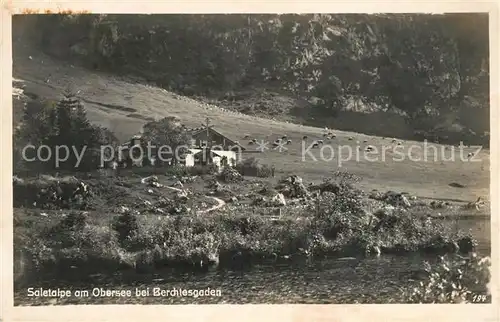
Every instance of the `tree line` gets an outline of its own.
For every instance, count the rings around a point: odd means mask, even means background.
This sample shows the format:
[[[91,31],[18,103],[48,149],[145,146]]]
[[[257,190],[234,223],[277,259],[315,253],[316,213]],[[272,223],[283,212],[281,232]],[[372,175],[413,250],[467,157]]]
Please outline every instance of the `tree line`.
[[[14,173],[23,173],[61,171],[67,171],[86,172],[95,170],[102,166],[102,160],[118,160],[119,147],[120,143],[112,131],[104,127],[93,124],[88,120],[84,106],[76,95],[71,90],[66,90],[59,101],[45,100],[32,100],[27,102],[23,111],[23,117],[14,133],[13,146],[13,157]],[[158,146],[165,145],[174,148],[189,144],[189,137],[183,128],[175,126],[168,117],[146,123],[143,128],[143,136],[146,141]],[[78,151],[78,153],[62,153],[59,147],[67,147],[72,151]],[[59,148],[61,161],[55,164],[56,152]],[[80,162],[75,159],[81,154]],[[104,152],[114,155],[100,155]],[[110,146],[114,149],[101,149]],[[43,145],[47,148],[37,149]],[[34,148],[27,149],[27,145]]]

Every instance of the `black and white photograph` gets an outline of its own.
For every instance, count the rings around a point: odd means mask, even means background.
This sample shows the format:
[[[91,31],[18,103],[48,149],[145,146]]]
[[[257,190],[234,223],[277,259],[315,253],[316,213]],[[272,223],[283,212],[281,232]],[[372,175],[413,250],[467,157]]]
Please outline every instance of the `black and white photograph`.
[[[317,13],[131,14],[35,11],[12,15],[12,120],[12,159],[11,180],[13,216],[13,306],[224,304],[492,304],[492,257],[490,175],[490,90],[490,49],[490,23],[489,12],[393,13]]]

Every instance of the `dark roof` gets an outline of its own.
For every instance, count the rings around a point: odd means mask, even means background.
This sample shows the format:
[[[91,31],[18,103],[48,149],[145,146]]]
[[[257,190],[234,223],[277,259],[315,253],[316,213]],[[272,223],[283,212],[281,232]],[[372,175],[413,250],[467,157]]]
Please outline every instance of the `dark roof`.
[[[210,126],[209,130],[223,137],[232,144],[235,145],[239,146],[242,150],[246,150],[247,149],[240,144],[229,138],[225,135],[216,130],[211,127]],[[192,136],[194,136],[201,133],[207,129],[204,127],[199,127],[195,128],[190,128],[185,130]],[[137,139],[143,139],[142,133],[137,133],[130,138],[125,142],[120,145],[123,146],[127,146],[131,144],[132,140]]]
[[[195,128],[190,128],[186,129],[187,132],[193,135],[198,133],[199,132],[203,131],[201,130],[206,130],[206,128],[202,127],[199,127]]]
[[[209,130],[223,137],[228,141],[234,145],[236,145],[242,148],[242,150],[245,150],[245,148],[240,144],[229,138],[225,135],[216,130],[211,127],[210,126]],[[198,128],[193,128],[188,130],[189,133],[190,131],[191,136],[194,136],[203,132],[203,131],[207,131],[205,127],[200,127]]]

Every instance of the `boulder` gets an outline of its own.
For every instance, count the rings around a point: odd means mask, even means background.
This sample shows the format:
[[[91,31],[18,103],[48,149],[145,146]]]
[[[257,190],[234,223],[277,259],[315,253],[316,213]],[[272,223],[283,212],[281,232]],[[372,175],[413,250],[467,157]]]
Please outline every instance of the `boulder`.
[[[194,182],[197,176],[183,176],[185,177],[181,177],[180,180],[183,184],[186,183],[190,183]]]
[[[168,199],[162,197],[162,198],[159,199],[155,205],[157,207],[166,208],[164,207],[169,207],[171,205],[171,201]]]
[[[386,195],[380,191],[374,190],[369,194],[369,198],[371,199],[378,200],[380,201],[385,200]]]
[[[281,193],[279,193],[275,195],[271,200],[272,203],[277,206],[286,206],[286,201],[285,196]]]
[[[163,186],[163,185],[157,182],[153,182],[155,181],[151,182],[148,184],[152,187],[158,188],[162,188]]]
[[[114,212],[117,213],[124,214],[130,212],[130,208],[129,208],[125,206],[120,206],[116,208]]]
[[[405,195],[400,195],[400,197],[398,201],[400,207],[401,206],[407,208],[411,207],[411,204],[408,199]]]
[[[222,190],[223,188],[222,183],[221,185],[218,181],[214,180],[210,185],[210,188],[217,192]]]
[[[372,214],[379,219],[382,219],[393,214],[394,210],[397,209],[393,206],[391,205],[387,205],[382,208],[379,209]]]
[[[161,214],[165,214],[165,211],[163,209],[159,208],[154,208],[153,211],[154,213]]]
[[[183,190],[183,191],[178,192],[175,196],[175,200],[178,202],[187,202],[189,199],[186,191]]]
[[[144,184],[148,184],[152,182],[158,182],[158,177],[153,175],[153,176],[146,177],[141,179],[141,183]]]
[[[242,181],[243,177],[237,170],[231,167],[224,167],[219,175],[219,179],[226,183],[237,182]]]
[[[305,197],[309,196],[309,192],[307,188],[304,184],[302,178],[296,175],[292,175],[281,180],[276,188],[280,192],[286,197],[291,198],[298,198]]]
[[[412,206],[407,197],[406,194],[394,192],[395,191],[387,191],[382,199],[382,200],[389,204],[393,206],[405,208],[408,208]]]

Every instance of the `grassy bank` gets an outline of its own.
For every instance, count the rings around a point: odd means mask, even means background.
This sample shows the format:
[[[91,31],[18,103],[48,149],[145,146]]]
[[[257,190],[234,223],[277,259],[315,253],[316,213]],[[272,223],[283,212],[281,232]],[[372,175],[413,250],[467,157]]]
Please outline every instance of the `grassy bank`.
[[[138,272],[151,272],[160,267],[180,267],[190,270],[209,270],[212,266],[238,268],[265,261],[277,262],[331,256],[347,256],[364,254],[420,252],[434,253],[467,252],[473,249],[475,241],[469,236],[451,228],[441,220],[432,220],[417,209],[380,210],[371,214],[364,210],[360,192],[345,184],[336,194],[325,192],[312,204],[303,210],[302,216],[273,219],[257,214],[250,208],[241,208],[239,213],[228,211],[211,215],[181,215],[173,216],[125,213],[120,215],[94,210],[86,212],[70,210],[54,212],[45,218],[36,211],[20,208],[15,211],[15,229],[16,275],[27,281],[32,277],[44,278],[45,274],[70,275],[74,278],[83,277],[93,273],[109,273],[122,269],[134,269]]]

